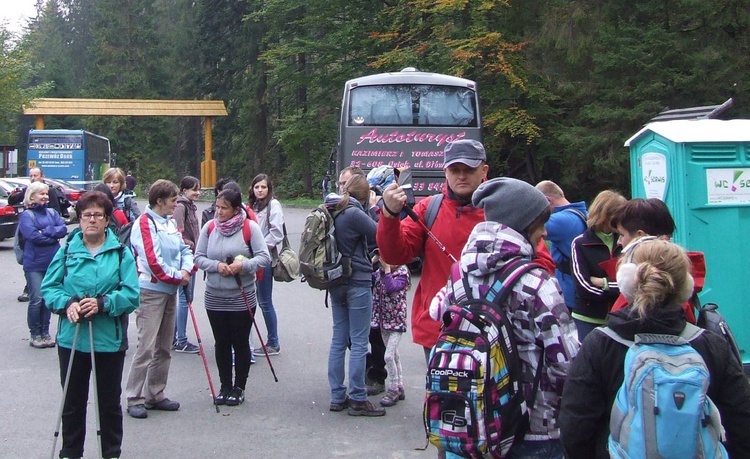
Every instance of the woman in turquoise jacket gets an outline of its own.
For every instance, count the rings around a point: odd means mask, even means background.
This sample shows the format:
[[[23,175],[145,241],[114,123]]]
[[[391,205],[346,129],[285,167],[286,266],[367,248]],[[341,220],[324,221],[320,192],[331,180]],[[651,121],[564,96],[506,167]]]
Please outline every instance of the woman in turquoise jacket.
[[[52,261],[42,284],[42,292],[47,308],[60,316],[57,339],[61,384],[65,381],[69,360],[73,359],[62,419],[63,444],[60,457],[82,457],[85,434],[92,346],[88,334],[89,320],[93,328],[93,343],[101,434],[102,458],[120,457],[123,427],[121,402],[121,382],[127,342],[128,315],[139,306],[138,278],[132,252],[121,245],[117,237],[107,226],[114,210],[111,202],[102,192],[90,191],[82,196],[76,204],[76,212],[80,217],[79,229],[70,234],[63,249],[59,250]],[[84,328],[78,332],[74,348],[73,343],[76,328],[81,322]]]

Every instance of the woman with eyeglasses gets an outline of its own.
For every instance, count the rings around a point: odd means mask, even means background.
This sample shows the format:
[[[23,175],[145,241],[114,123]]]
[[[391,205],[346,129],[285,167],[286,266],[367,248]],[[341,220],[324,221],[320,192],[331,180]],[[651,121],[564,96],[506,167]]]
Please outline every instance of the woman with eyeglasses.
[[[51,313],[45,306],[41,291],[42,282],[52,260],[60,247],[59,240],[67,235],[67,227],[58,212],[48,208],[49,198],[49,186],[42,182],[32,182],[27,188],[24,198],[26,209],[19,217],[19,235],[22,239],[23,255],[23,269],[29,293],[29,301],[27,313],[27,320],[30,333],[30,346],[37,348],[48,348],[55,347],[55,339],[50,336],[49,329]]]
[[[137,308],[139,299],[137,274],[132,253],[121,245],[117,237],[108,227],[113,211],[112,201],[103,192],[91,191],[84,194],[76,203],[76,213],[80,216],[79,225],[68,237],[66,243],[51,262],[42,286],[42,290],[47,307],[61,318],[58,323],[58,353],[61,383],[64,387],[69,361],[73,359],[62,418],[63,443],[60,457],[83,457],[92,351],[94,354],[101,433],[102,458],[120,457],[123,431],[123,418],[121,404],[121,383],[126,350],[128,346],[127,335],[128,315]],[[89,321],[93,331],[93,346],[90,341],[88,331]],[[78,337],[74,338],[78,326]]]

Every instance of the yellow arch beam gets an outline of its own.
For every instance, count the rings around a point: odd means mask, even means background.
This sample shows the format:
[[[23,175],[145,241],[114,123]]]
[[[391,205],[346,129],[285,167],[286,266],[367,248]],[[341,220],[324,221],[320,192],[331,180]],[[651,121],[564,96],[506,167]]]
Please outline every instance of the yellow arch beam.
[[[85,116],[197,116],[203,117],[204,131],[204,143],[205,157],[201,165],[201,183],[205,186],[213,186],[216,181],[216,164],[212,157],[212,116],[227,116],[226,108],[223,101],[209,100],[153,100],[131,99],[80,99],[58,98],[40,98],[31,100],[28,105],[23,107],[23,114],[36,116],[35,129],[44,129],[44,116],[62,115]]]

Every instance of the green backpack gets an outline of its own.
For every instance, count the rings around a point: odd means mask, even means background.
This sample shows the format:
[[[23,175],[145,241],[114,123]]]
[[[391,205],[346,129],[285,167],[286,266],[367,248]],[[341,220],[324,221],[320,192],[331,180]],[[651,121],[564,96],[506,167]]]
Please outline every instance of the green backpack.
[[[299,254],[300,265],[299,270],[303,277],[303,282],[316,289],[325,290],[343,283],[351,276],[351,257],[343,256],[339,251],[335,239],[334,226],[335,218],[346,210],[330,212],[325,205],[321,204],[310,212],[306,219],[304,229],[302,233]]]

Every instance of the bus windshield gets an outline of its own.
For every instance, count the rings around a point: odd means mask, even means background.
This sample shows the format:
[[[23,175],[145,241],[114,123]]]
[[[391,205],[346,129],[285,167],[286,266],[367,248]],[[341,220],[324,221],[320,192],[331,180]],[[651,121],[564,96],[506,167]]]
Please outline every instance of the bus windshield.
[[[349,116],[349,126],[458,126],[477,127],[477,121],[474,91],[463,87],[419,84],[409,85],[401,84],[397,85],[367,86],[354,88],[351,92],[351,106]]]
[[[476,82],[448,75],[416,71],[413,67],[398,72],[377,74],[357,78],[347,81],[344,88],[335,163],[337,175],[344,167],[359,167],[366,172],[382,165],[411,169],[413,190],[418,199],[441,191],[445,182],[443,151],[448,143],[462,139],[482,140],[482,120]]]

